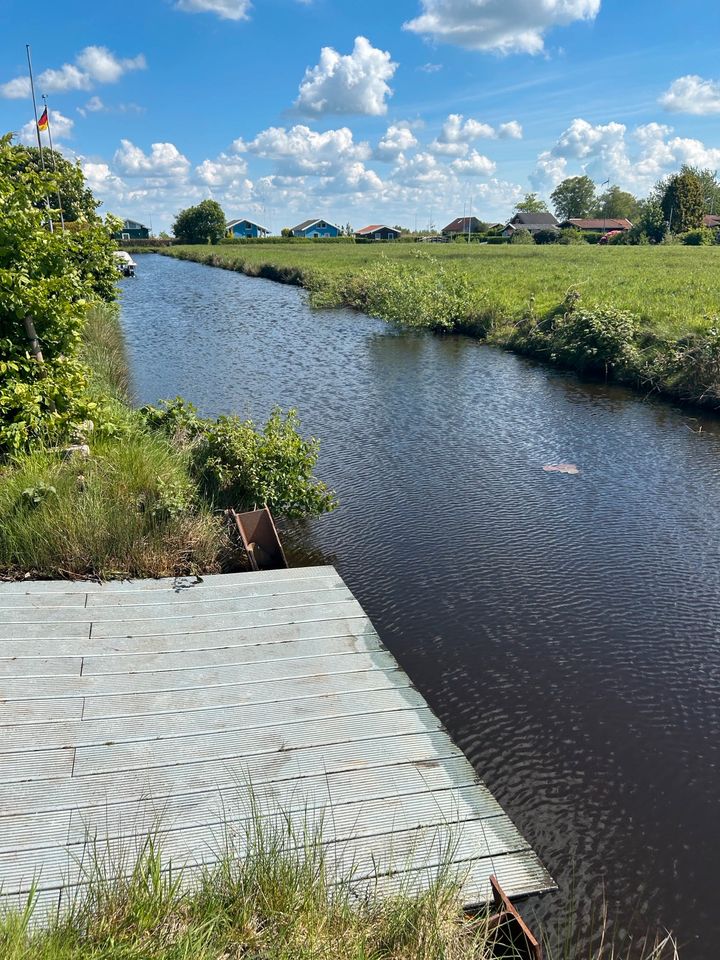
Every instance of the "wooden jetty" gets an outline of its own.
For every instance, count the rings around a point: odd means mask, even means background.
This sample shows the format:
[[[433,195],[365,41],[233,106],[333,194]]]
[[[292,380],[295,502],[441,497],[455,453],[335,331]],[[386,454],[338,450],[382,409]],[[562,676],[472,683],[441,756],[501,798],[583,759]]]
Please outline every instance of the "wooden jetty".
[[[240,836],[249,814],[249,783],[259,807],[319,816],[337,874],[386,891],[426,887],[438,865],[450,859],[462,880],[462,899],[467,907],[492,901],[491,873],[512,898],[555,889],[551,877],[380,640],[362,608],[332,566],[241,574],[105,584],[53,582],[0,583],[0,889],[2,896],[23,899],[34,883],[41,905],[56,906],[63,890],[82,883],[84,850],[90,837],[110,851],[138,843],[154,828],[162,834],[165,852],[177,864],[211,863],[218,856],[228,830]]]

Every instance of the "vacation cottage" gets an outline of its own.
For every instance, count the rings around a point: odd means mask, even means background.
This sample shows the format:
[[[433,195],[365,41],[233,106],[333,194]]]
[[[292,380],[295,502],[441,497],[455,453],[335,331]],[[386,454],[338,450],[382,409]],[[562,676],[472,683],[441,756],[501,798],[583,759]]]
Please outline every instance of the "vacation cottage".
[[[248,219],[239,219],[230,221],[226,225],[227,233],[229,237],[238,238],[255,238],[268,236],[271,232],[266,228]]]
[[[502,236],[507,238],[512,237],[514,233],[523,230],[527,230],[533,236],[539,232],[548,230],[555,231],[559,230],[559,223],[555,216],[549,212],[531,212],[519,211],[510,221],[502,232]]]
[[[441,234],[446,237],[453,237],[461,235],[474,234],[483,232],[486,228],[482,221],[474,216],[468,217],[458,217],[442,229]]]
[[[124,219],[122,229],[112,235],[114,239],[122,241],[145,239],[150,238],[150,229],[141,223],[130,219]]]
[[[311,219],[303,222],[292,228],[292,235],[296,237],[312,238],[329,237],[338,237],[340,234],[340,228],[323,219]]]
[[[369,225],[355,232],[355,237],[360,240],[383,241],[390,241],[397,240],[401,235],[401,230],[385,225]]]

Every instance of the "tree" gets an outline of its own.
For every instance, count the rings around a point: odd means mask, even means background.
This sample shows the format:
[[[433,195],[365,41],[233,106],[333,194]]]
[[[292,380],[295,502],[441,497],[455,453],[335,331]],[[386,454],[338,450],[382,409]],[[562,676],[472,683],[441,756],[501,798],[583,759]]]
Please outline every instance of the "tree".
[[[551,200],[555,209],[556,216],[562,221],[574,218],[586,218],[592,216],[596,206],[596,194],[594,182],[587,176],[578,176],[565,179],[559,184],[551,194]]]
[[[654,195],[638,202],[638,213],[632,229],[628,238],[631,243],[659,243],[664,239],[666,232],[666,224],[660,200]]]
[[[194,244],[208,243],[217,244],[226,234],[226,219],[223,210],[216,201],[208,199],[197,205],[182,210],[177,216],[172,228],[175,237],[183,243]]]
[[[101,205],[87,186],[80,165],[72,163],[56,152],[52,154],[46,149],[43,153],[45,168],[44,174],[48,185],[48,194],[47,201],[52,209],[56,210],[61,206],[64,221],[68,222],[84,220],[91,222],[98,222],[97,208]],[[38,175],[43,175],[43,168],[38,148],[14,145],[16,169],[21,173],[32,172]],[[35,202],[38,208],[46,209],[46,197],[40,197]],[[60,222],[59,212],[53,215],[53,220]]]
[[[680,173],[691,173],[699,179],[702,191],[704,203],[704,212],[707,214],[720,214],[720,182],[718,181],[717,172],[709,169],[704,169],[686,164],[681,168]]]
[[[640,208],[637,198],[629,192],[621,190],[619,186],[613,185],[598,197],[595,214],[598,218],[611,219],[627,219],[634,223],[637,218]]]
[[[281,230],[281,237],[285,238],[289,238],[293,236],[293,233],[291,228],[287,227],[283,227]]]
[[[88,371],[81,359],[82,336],[88,304],[102,296],[108,299],[114,297],[117,271],[112,254],[116,247],[110,235],[118,222],[111,218],[106,225],[95,215],[91,224],[78,221],[75,229],[50,231],[44,202],[54,183],[52,177],[28,163],[25,148],[13,146],[10,135],[0,138],[0,456],[26,449],[35,441],[51,445],[68,437],[79,423],[90,418],[98,429],[107,427],[104,410],[92,394]]]
[[[701,180],[692,170],[686,169],[685,171],[670,177],[666,184],[664,193],[661,200],[662,211],[670,231],[675,234],[683,233],[702,226],[705,206]]]
[[[524,212],[531,213],[548,212],[547,204],[535,193],[528,193],[522,200],[518,202],[514,208],[515,212]]]

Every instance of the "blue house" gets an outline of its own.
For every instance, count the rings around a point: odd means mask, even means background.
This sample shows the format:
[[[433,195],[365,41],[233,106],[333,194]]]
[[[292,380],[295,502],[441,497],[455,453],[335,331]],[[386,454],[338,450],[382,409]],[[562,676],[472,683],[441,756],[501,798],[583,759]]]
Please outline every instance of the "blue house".
[[[311,219],[303,222],[292,228],[292,235],[296,237],[314,238],[323,237],[338,237],[340,234],[340,228],[323,219]]]
[[[226,223],[226,229],[229,236],[237,238],[246,238],[250,237],[255,238],[268,236],[271,231],[248,219],[237,219]]]

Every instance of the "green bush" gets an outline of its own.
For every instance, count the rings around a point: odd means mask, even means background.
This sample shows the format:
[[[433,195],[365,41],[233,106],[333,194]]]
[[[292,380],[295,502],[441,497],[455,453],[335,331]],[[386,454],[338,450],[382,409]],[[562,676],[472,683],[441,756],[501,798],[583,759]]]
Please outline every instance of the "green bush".
[[[716,243],[716,236],[715,231],[705,227],[701,227],[687,232],[681,237],[682,243],[689,246],[697,246],[712,245]]]
[[[285,417],[279,409],[275,409],[263,429],[259,431],[252,421],[230,416],[213,420],[200,418],[193,405],[177,398],[159,408],[146,407],[140,412],[152,428],[162,431],[189,452],[189,467],[204,496],[218,508],[252,509],[266,504],[275,514],[291,518],[299,518],[331,511],[335,505],[334,495],[313,474],[319,450],[318,440],[301,438],[296,411],[290,410]]]
[[[565,245],[582,244],[586,242],[585,237],[582,231],[576,228],[563,228],[560,232],[558,243]]]
[[[566,304],[567,310],[552,320],[548,338],[549,357],[582,372],[608,374],[615,370],[632,367],[637,361],[637,349],[636,340],[640,324],[634,314],[609,307],[605,308],[582,308],[576,294],[572,294]]]
[[[510,244],[532,244],[535,242],[531,233],[526,229],[522,228],[513,232],[510,238]]]
[[[534,239],[536,244],[543,245],[559,243],[560,239],[560,234],[558,230],[548,228],[538,231],[535,235]]]
[[[438,330],[449,330],[470,326],[482,333],[484,310],[484,299],[467,274],[455,265],[443,263],[428,255],[425,250],[416,250],[413,255],[414,262],[403,262],[389,259],[384,254],[371,266],[337,278],[327,279],[307,278],[313,304],[319,306],[340,303],[400,325]],[[431,270],[419,269],[431,265]]]

